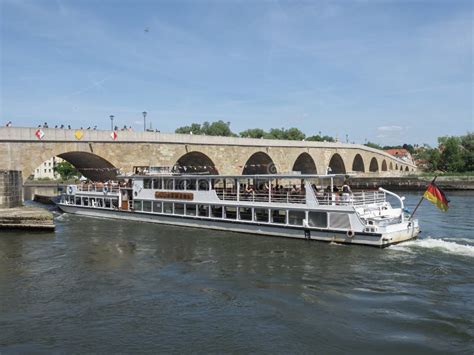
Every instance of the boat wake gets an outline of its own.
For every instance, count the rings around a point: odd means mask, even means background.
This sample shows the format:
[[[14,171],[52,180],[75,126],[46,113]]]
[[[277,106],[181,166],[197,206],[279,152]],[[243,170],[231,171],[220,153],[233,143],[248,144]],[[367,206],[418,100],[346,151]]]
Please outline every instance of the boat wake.
[[[438,251],[449,254],[461,255],[462,256],[474,257],[474,240],[466,238],[451,238],[437,239],[429,237],[425,239],[420,239],[396,245],[390,247],[390,249],[397,250],[412,252],[416,251],[418,249],[429,249]]]

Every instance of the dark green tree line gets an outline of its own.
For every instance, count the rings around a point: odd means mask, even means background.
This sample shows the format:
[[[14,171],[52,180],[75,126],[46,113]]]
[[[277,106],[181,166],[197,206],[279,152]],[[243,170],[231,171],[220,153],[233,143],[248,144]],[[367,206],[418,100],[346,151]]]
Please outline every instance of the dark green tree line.
[[[288,129],[282,128],[271,128],[268,132],[260,128],[248,129],[241,132],[238,135],[231,131],[230,126],[230,122],[225,122],[220,120],[216,122],[210,123],[206,121],[203,124],[193,123],[189,126],[178,127],[174,133],[203,135],[222,136],[253,138],[278,139],[279,140],[296,140],[300,141],[304,140],[311,141],[323,141],[334,142],[335,138],[325,135],[315,135],[307,137],[302,131],[294,127]]]
[[[438,147],[432,148],[426,145],[418,151],[415,155],[416,158],[426,162],[426,168],[430,171],[457,172],[474,172],[474,133],[470,132],[463,136],[447,136],[438,138]]]

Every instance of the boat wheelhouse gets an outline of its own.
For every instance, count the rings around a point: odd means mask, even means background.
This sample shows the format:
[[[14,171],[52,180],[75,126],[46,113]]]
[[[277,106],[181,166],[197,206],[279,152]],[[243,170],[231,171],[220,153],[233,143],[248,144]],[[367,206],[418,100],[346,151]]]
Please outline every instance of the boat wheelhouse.
[[[58,205],[65,212],[97,217],[126,219],[140,221],[276,236],[383,247],[415,238],[419,232],[418,221],[406,214],[402,197],[384,189],[352,192],[345,183],[346,175],[313,175],[291,174],[224,176],[174,173],[171,169],[142,167],[134,169],[134,174],[120,176],[116,182],[100,183],[86,183],[68,186]],[[389,202],[389,196],[401,206],[395,207]]]

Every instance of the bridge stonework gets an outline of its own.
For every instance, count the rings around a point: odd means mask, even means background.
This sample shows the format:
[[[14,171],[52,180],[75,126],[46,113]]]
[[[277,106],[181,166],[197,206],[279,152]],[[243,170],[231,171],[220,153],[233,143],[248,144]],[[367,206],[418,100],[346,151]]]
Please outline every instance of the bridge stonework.
[[[110,131],[97,131],[83,130],[78,135],[76,130],[48,129],[22,128],[0,127],[0,169],[23,171],[24,180],[31,175],[40,164],[54,156],[59,156],[71,162],[86,176],[99,177],[92,172],[116,168],[125,173],[132,171],[133,166],[173,166],[180,161],[187,165],[205,167],[211,164],[221,175],[235,175],[242,174],[246,168],[258,173],[293,171],[297,160],[302,162],[306,173],[325,174],[329,166],[336,173],[352,173],[355,156],[360,155],[363,163],[357,172],[358,176],[399,176],[416,172],[416,166],[408,162],[396,158],[382,151],[361,145],[337,143],[290,141],[170,134],[150,132],[117,132],[115,139]]]

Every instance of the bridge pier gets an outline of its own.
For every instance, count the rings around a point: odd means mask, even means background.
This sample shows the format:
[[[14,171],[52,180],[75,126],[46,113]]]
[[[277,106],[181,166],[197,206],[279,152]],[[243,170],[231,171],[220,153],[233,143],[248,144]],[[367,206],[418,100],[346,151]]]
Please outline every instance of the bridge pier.
[[[22,205],[22,172],[14,170],[0,170],[0,208],[11,208],[18,207]]]

